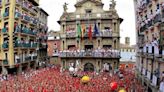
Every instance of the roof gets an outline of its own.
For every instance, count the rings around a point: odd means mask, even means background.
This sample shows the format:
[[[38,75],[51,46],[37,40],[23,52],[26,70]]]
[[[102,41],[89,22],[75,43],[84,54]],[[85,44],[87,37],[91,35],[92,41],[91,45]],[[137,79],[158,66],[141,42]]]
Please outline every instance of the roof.
[[[31,2],[36,6],[39,6],[39,4],[37,0],[28,0]]]
[[[40,11],[47,15],[48,16],[50,15],[44,10],[45,9],[40,8]]]
[[[78,2],[75,4],[75,7],[79,7],[80,6],[84,3],[88,1],[90,1],[96,4],[97,5],[104,5],[101,1],[93,0],[82,0]]]
[[[129,45],[120,43],[120,48],[128,48],[131,49],[129,48],[135,49],[136,45]]]

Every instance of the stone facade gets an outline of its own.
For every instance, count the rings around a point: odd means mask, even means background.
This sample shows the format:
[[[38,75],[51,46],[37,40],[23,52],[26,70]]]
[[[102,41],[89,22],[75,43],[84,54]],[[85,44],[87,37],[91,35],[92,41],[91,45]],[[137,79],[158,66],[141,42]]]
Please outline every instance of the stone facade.
[[[46,33],[48,30],[46,25],[48,24],[46,23],[41,24],[43,23],[39,20],[39,17],[42,17],[37,13],[40,12],[48,16],[48,15],[42,8],[42,11],[41,12],[39,8],[38,10],[39,3],[39,0],[1,0],[0,3],[1,7],[0,8],[3,14],[3,16],[0,20],[0,26],[3,31],[0,32],[0,61],[2,61],[0,64],[1,69],[3,74],[3,68],[5,71],[8,70],[8,73],[11,73],[20,71],[25,70],[28,68],[36,68],[38,65],[38,59],[40,48],[45,48],[46,43],[47,44],[45,40],[46,40],[47,33]],[[41,38],[44,39],[41,41],[39,41],[37,40]],[[44,24],[44,28],[39,26],[42,25]],[[45,21],[47,18],[48,17],[45,17]],[[44,44],[40,46],[39,44]],[[46,52],[44,55],[44,57],[46,53],[47,54]],[[43,40],[45,41],[43,42],[42,42]]]
[[[107,11],[103,10],[103,3],[99,0],[80,0],[82,1],[77,1],[76,5],[75,3],[76,11],[75,12],[71,12],[71,13],[67,12],[67,4],[64,5],[64,10],[65,10],[63,14],[58,22],[61,26],[60,34],[61,38],[61,50],[60,52],[61,64],[63,68],[68,69],[70,65],[70,63],[79,64],[79,68],[83,70],[100,70],[103,68],[103,64],[105,63],[109,63],[112,67],[112,69],[117,69],[119,65],[120,53],[119,54],[120,44],[120,25],[123,20],[124,19],[119,18],[119,17],[114,7],[109,7],[111,8]],[[78,34],[79,30],[79,25],[81,30],[80,35]],[[91,36],[90,37],[89,32],[91,32]],[[97,27],[98,33],[96,30]]]
[[[158,92],[158,89],[162,75],[164,71],[163,65],[164,57],[164,38],[163,40],[164,33],[163,29],[164,25],[163,26],[164,12],[164,7],[163,0],[134,0],[135,9],[136,21],[136,27],[137,45],[137,63],[136,61],[137,69],[136,74],[138,79],[140,79],[148,92]]]

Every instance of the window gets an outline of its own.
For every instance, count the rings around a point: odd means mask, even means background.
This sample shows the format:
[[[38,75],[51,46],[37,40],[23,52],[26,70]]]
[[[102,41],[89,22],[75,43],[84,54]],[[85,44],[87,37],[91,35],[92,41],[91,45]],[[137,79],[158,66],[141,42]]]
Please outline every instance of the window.
[[[100,22],[98,22],[98,29],[100,29]]]
[[[151,14],[153,14],[152,8],[150,11]]]
[[[114,23],[114,31],[116,31],[116,23]]]
[[[9,7],[5,8],[5,10],[4,17],[9,16]]]
[[[157,9],[159,9],[160,5],[159,6],[159,2],[156,6]]]
[[[108,27],[104,27],[105,30],[109,30],[111,28]]]
[[[100,40],[98,40],[98,46],[100,46]]]
[[[64,49],[64,40],[63,42],[63,51]]]
[[[145,15],[145,19],[148,19],[147,15]]]
[[[87,13],[92,13],[92,10],[91,9],[87,9],[86,12]]]
[[[100,61],[98,61],[98,66],[100,66]]]
[[[114,49],[118,48],[116,46],[116,40],[114,40]]]
[[[63,31],[64,33],[65,26],[64,24],[63,27]]]
[[[5,54],[5,58],[7,61],[8,57],[8,54],[6,52]]]

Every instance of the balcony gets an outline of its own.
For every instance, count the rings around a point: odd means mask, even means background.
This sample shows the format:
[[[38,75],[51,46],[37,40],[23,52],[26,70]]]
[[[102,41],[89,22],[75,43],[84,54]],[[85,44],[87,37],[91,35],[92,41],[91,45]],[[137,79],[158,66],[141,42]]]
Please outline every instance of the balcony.
[[[157,87],[158,86],[160,82],[159,77],[157,77],[157,76],[153,74],[152,77],[152,81],[151,85],[155,87]]]
[[[150,27],[150,28],[154,25],[154,21],[151,19],[152,20],[148,21],[148,27]]]
[[[140,29],[140,33],[143,33],[148,27],[147,23],[146,25],[145,23]]]
[[[56,56],[57,57],[61,55],[58,53],[53,53],[52,57],[53,56]]]
[[[83,20],[94,19],[99,19],[97,18],[104,19],[112,19],[112,13],[102,13],[104,14],[98,13],[92,13],[90,14],[84,14],[74,15],[72,14],[71,16],[71,14],[67,16],[66,20],[68,21],[72,20],[70,21],[79,19]],[[64,19],[65,21],[65,18]]]
[[[17,54],[15,57],[15,64],[17,64],[21,63],[21,60],[19,56]]]
[[[147,0],[147,5],[150,6],[152,5],[152,0]]]
[[[2,32],[4,35],[8,33],[7,27],[6,29],[5,26],[2,30]]]
[[[161,14],[157,14],[154,18],[154,22],[153,20],[154,24],[161,22],[162,17],[161,19]]]
[[[9,17],[9,12],[5,12],[3,15],[4,19],[8,19]]]
[[[143,48],[145,43],[144,42],[144,36],[143,35],[139,35],[138,38],[138,43],[137,44],[139,48]]]
[[[23,4],[22,0],[16,0],[16,5],[21,6],[22,6],[23,9],[27,11],[30,11],[31,14],[36,15],[38,13],[32,8],[35,7],[34,5],[28,6],[30,4],[28,2],[24,3]],[[33,1],[34,0],[32,0],[32,1]]]
[[[36,36],[37,34],[36,30],[32,30],[28,28],[24,28],[21,32],[21,26],[20,28],[18,24],[15,29],[15,32],[13,33],[18,33],[27,34],[31,35]]]
[[[144,68],[142,68],[142,73],[145,77],[147,74],[146,75],[147,71],[146,73],[147,70]]]
[[[2,46],[3,49],[8,49],[9,46],[8,43],[3,43]]]
[[[34,26],[37,25],[38,21],[36,18],[31,18],[30,25]]]
[[[37,25],[38,21],[37,19],[27,15],[25,15],[19,12],[15,12],[15,19],[19,20],[17,19],[21,18],[22,21],[27,23],[31,23],[29,24],[33,26]]]
[[[29,56],[25,56],[25,60],[26,62],[31,60],[31,57]]]
[[[36,55],[31,55],[30,57],[31,59],[29,60],[34,61],[38,58],[37,57]]]
[[[144,47],[144,43],[139,41],[137,44],[139,48],[143,48]]]
[[[33,48],[37,48],[37,43],[31,43],[31,47]]]
[[[27,15],[22,15],[22,21],[27,23],[30,22],[30,17]]]
[[[22,17],[20,16],[22,16],[20,12],[15,12],[15,19],[18,19]]]
[[[26,48],[36,48],[37,47],[37,43],[28,43],[30,42],[26,43],[25,42],[23,43],[18,43],[18,41],[16,41],[15,44],[14,48],[19,48],[17,47]]]
[[[75,51],[77,52],[73,51],[64,51],[59,53],[60,55],[60,57],[64,58],[69,57],[67,58],[71,57],[78,58],[83,57],[98,58],[120,58],[120,53],[117,51],[116,50],[112,51],[104,51],[106,52],[98,51],[86,51],[83,50],[79,51]]]
[[[164,19],[164,7],[163,5],[162,12],[162,19]]]
[[[8,65],[8,60],[6,58],[4,61],[3,59],[3,64],[4,66]]]
[[[47,48],[48,46],[46,42],[44,44],[44,42],[40,44],[39,48]]]
[[[147,71],[147,76],[148,80],[152,80],[152,73],[149,71]]]
[[[92,33],[92,37],[112,37],[113,35],[112,31],[107,30],[103,30],[99,32],[100,33],[95,35],[93,31]],[[71,31],[73,32],[67,32],[66,35],[67,38],[73,38],[77,37],[76,31]],[[85,32],[84,35],[84,37],[88,37],[88,32]]]

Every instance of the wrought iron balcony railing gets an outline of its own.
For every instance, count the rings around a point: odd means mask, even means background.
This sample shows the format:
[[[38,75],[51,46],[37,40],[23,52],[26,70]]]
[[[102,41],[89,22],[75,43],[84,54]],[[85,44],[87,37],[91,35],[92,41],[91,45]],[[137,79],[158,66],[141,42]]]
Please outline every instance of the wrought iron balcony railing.
[[[100,31],[99,34],[94,34],[94,32],[92,32],[92,37],[112,37],[113,35],[114,34],[110,31]],[[66,36],[67,38],[72,37],[77,37],[76,31],[72,31],[74,32],[70,32],[66,33]],[[84,37],[88,37],[88,32],[85,32],[84,35]]]
[[[37,43],[21,43],[15,42],[15,46],[13,47],[17,48],[16,47],[29,48],[36,48],[37,47]]]
[[[62,52],[58,53],[60,54],[60,57],[97,57],[110,58],[120,58],[120,53],[118,52],[99,52],[91,51],[87,51],[85,52],[82,51],[78,52]]]
[[[3,43],[2,46],[3,49],[7,49],[9,47],[8,43]]]

